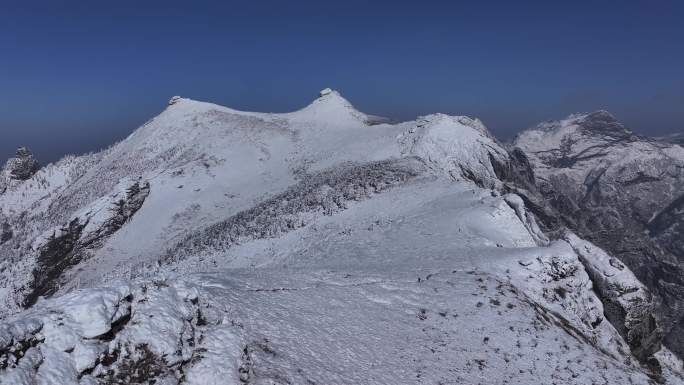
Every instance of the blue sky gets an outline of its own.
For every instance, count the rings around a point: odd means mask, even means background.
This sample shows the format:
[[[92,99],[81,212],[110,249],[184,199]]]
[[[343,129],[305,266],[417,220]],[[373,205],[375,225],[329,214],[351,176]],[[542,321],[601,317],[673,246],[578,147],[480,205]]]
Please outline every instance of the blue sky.
[[[644,1],[322,1],[16,1],[0,0],[0,158],[9,157],[17,145],[29,145],[42,160],[52,161],[66,154],[97,150],[119,140],[162,110],[170,96],[179,95],[247,110],[288,111],[303,107],[316,97],[319,90],[328,86],[337,89],[362,111],[403,119],[433,112],[470,115],[481,118],[494,134],[504,138],[540,121],[562,117],[574,112],[607,109],[639,133],[656,135],[684,130],[684,1]]]

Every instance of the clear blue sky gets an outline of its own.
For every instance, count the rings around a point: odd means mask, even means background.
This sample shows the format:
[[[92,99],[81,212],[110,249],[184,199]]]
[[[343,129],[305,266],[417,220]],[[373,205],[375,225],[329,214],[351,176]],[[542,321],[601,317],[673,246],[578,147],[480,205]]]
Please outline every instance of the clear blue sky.
[[[514,132],[543,120],[563,117],[571,112],[608,109],[639,133],[660,134],[684,130],[684,2],[680,1],[362,1],[122,1],[0,1],[0,158],[7,158],[20,143],[32,147],[41,159],[51,161],[65,154],[99,149],[120,139],[162,110],[170,96],[179,95],[247,110],[288,111],[307,105],[324,86],[337,89],[362,111],[404,119],[433,112],[479,116],[497,136],[510,137]]]

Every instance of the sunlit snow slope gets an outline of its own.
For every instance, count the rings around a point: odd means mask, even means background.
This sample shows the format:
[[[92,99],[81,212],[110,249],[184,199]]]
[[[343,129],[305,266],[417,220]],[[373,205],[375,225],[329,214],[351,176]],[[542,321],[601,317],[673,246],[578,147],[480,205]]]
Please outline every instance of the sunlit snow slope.
[[[0,213],[12,228],[12,238],[1,245],[4,324],[0,325],[0,384],[492,384],[681,382],[681,363],[658,344],[648,317],[652,307],[650,294],[630,271],[594,246],[568,232],[551,242],[541,231],[519,196],[503,193],[494,167],[509,163],[509,156],[478,120],[437,114],[393,125],[358,111],[336,92],[326,89],[310,106],[287,114],[250,113],[180,98],[172,99],[166,111],[105,152],[48,165],[26,182],[11,181],[0,199]],[[624,312],[623,321],[605,319],[604,303]]]

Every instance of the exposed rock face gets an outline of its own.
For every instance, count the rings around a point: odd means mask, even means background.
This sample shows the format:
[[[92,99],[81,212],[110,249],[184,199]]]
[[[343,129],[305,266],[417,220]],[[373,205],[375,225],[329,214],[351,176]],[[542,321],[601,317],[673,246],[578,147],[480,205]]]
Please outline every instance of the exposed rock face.
[[[69,269],[85,259],[89,258],[93,251],[99,249],[105,240],[121,228],[141,207],[149,193],[150,187],[148,182],[143,183],[135,182],[130,185],[124,180],[120,185],[117,192],[98,201],[82,213],[78,213],[69,223],[58,229],[53,231],[39,247],[38,263],[33,272],[33,280],[31,291],[27,296],[25,305],[29,306],[35,303],[40,296],[54,293],[58,288],[61,282],[61,277],[67,273]]]
[[[628,344],[633,355],[653,372],[654,376],[658,377],[661,369],[659,361],[652,356],[662,347],[663,331],[653,316],[657,305],[649,289],[639,282],[632,272],[617,259],[610,256],[598,247],[579,238],[566,228],[575,224],[568,222],[554,205],[548,201],[536,185],[536,179],[528,158],[519,148],[511,149],[508,162],[498,163],[493,160],[497,174],[504,183],[503,189],[522,200],[526,208],[534,214],[543,232],[552,239],[562,239],[570,244],[578,257],[576,261],[561,261],[553,258],[544,262],[547,266],[546,272],[554,282],[574,275],[571,270],[584,269],[591,281],[590,285],[603,305],[603,314],[599,315],[589,311],[582,315],[583,322],[593,328],[598,327],[605,317]],[[561,290],[556,289],[553,296],[565,297],[573,285],[569,284]],[[521,266],[529,266],[527,262],[522,261]],[[536,276],[542,272],[534,272]]]
[[[603,303],[605,316],[623,337],[630,346],[632,353],[641,361],[653,365],[657,365],[657,361],[651,359],[652,355],[660,349],[662,337],[662,329],[658,327],[657,323],[653,315],[655,310],[655,304],[648,289],[639,282],[633,274],[618,259],[611,257],[602,250],[572,234],[566,234],[565,238],[577,253],[592,281],[595,290]]]
[[[674,255],[680,256],[684,255],[684,215],[681,214],[684,212],[684,193],[648,222],[647,227],[650,236],[659,242],[659,244],[669,252]]]
[[[684,352],[684,262],[683,210],[684,200],[684,149],[679,146],[635,135],[604,110],[594,113],[573,115],[563,120],[543,123],[520,134],[513,145],[525,152],[534,170],[537,192],[526,196],[536,203],[542,213],[550,208],[557,213],[548,217],[541,216],[541,222],[553,226],[554,222],[565,225],[582,237],[601,247],[624,262],[659,298],[658,315],[666,332],[665,344],[682,357]],[[528,183],[523,183],[517,178],[514,188],[530,188]]]
[[[27,147],[19,147],[16,152],[16,157],[9,159],[6,166],[6,170],[9,172],[9,176],[13,179],[20,180],[26,180],[32,177],[40,168],[38,161],[33,156],[32,152]]]
[[[13,233],[11,229],[11,227],[8,222],[3,222],[0,226],[0,244],[3,244],[8,241],[13,237]]]
[[[520,148],[514,148],[509,151],[509,160],[502,162],[493,157],[489,157],[491,162],[499,179],[504,183],[503,189],[507,192],[515,193],[523,200],[526,208],[534,214],[542,231],[555,239],[559,238],[563,224],[559,214],[543,197],[538,190],[533,169],[525,153]]]

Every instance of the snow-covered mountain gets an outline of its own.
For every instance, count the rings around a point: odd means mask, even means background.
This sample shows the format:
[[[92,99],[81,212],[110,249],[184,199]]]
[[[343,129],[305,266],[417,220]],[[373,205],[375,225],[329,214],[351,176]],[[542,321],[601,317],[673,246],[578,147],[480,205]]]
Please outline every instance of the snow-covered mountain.
[[[9,234],[0,246],[1,265],[0,384],[210,384],[621,383],[682,382],[680,361],[660,344],[660,329],[652,315],[655,305],[648,289],[617,259],[569,231],[556,231],[550,241],[521,196],[507,191],[502,169],[513,179],[526,178],[516,153],[502,148],[478,119],[438,114],[396,124],[360,112],[336,92],[326,88],[312,104],[296,112],[281,114],[244,112],[174,96],[166,110],[119,143],[100,153],[68,158],[40,169],[26,180],[7,178],[0,199],[0,219]]]
[[[676,144],[635,135],[604,110],[592,113],[572,115],[563,120],[544,123],[520,133],[514,144],[526,153],[532,167],[538,189],[546,202],[559,212],[563,222],[579,235],[602,247],[630,267],[643,282],[658,294],[660,320],[664,331],[666,344],[680,355],[684,354],[684,148]]]
[[[682,145],[684,145],[684,133],[675,133],[673,134],[672,134],[660,137],[658,139],[663,141],[677,144]]]

